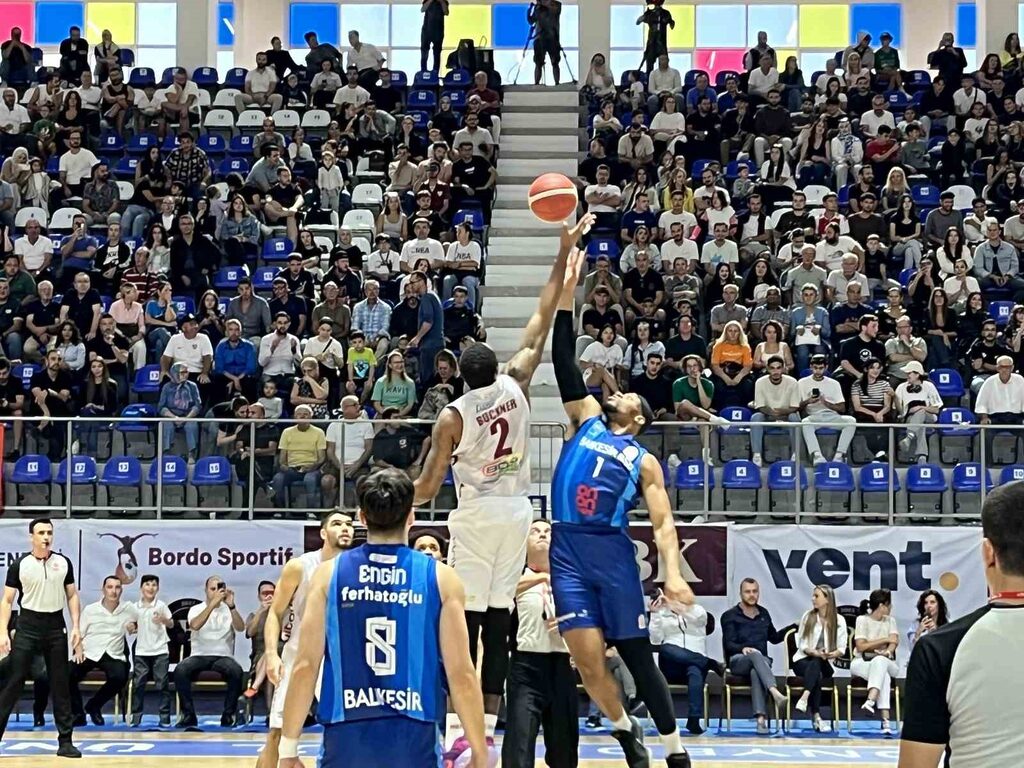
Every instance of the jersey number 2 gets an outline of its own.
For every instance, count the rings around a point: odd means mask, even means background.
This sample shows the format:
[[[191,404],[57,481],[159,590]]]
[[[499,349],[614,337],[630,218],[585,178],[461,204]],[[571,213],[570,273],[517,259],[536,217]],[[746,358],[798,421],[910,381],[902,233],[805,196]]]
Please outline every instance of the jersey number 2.
[[[397,668],[396,637],[396,630],[397,626],[395,620],[383,617],[372,617],[366,619],[365,626],[365,661],[372,671],[378,676],[391,675],[395,674]]]
[[[495,460],[511,454],[513,450],[506,445],[509,433],[509,426],[508,421],[504,418],[498,418],[491,423],[489,431],[491,435],[499,434],[498,443],[493,456]]]

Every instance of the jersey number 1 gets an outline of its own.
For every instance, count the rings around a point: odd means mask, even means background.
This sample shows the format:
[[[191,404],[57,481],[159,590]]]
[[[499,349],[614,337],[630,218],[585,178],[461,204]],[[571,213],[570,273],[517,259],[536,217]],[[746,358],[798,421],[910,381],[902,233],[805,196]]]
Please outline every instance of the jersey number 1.
[[[396,630],[397,626],[395,620],[383,617],[372,617],[366,619],[365,626],[365,662],[377,676],[394,675],[397,669],[396,636]]]
[[[495,460],[511,454],[513,450],[506,445],[509,433],[509,423],[504,417],[495,419],[491,424],[489,430],[491,435],[499,434],[498,443],[493,456]]]

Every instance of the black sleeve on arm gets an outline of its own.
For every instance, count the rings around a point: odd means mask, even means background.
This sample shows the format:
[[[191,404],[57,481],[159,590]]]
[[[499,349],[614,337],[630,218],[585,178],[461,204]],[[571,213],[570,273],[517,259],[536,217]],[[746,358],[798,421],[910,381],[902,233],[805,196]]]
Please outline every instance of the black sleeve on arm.
[[[573,326],[573,313],[568,310],[559,310],[556,315],[553,327],[552,352],[556,380],[562,402],[566,403],[579,401],[585,399],[589,393],[575,359],[575,349],[576,337]]]
[[[71,560],[65,556],[61,555],[67,563],[67,572],[63,583],[65,586],[72,585],[75,583],[73,567]]]
[[[21,591],[20,572],[20,565],[22,561],[21,557],[9,567],[6,575],[5,586]]]

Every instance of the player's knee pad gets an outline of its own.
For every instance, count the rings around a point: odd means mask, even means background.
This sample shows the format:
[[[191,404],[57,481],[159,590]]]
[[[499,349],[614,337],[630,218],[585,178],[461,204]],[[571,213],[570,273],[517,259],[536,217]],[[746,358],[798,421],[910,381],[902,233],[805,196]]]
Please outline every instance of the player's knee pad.
[[[509,634],[511,626],[511,614],[507,609],[489,608],[485,614],[482,637],[484,649],[481,672],[482,691],[486,694],[503,695],[509,663]]]
[[[670,734],[677,730],[674,707],[668,685],[662,673],[655,662],[652,647],[648,638],[639,637],[615,642],[614,644],[623,662],[633,677],[639,697],[645,704],[660,734]]]

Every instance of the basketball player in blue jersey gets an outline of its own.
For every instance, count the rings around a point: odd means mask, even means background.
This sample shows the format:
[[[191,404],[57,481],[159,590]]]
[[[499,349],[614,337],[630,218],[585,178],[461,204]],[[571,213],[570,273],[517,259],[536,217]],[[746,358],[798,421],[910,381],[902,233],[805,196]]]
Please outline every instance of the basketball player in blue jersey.
[[[445,696],[449,693],[470,745],[472,768],[486,768],[488,753],[484,732],[483,700],[470,654],[464,611],[464,589],[453,569],[405,545],[413,521],[413,483],[402,471],[389,468],[375,471],[363,479],[357,489],[360,519],[367,530],[367,543],[318,566],[310,583],[301,624],[299,648],[287,692],[279,752],[281,768],[303,768],[297,754],[299,736],[313,698],[317,674],[322,665],[322,682],[316,717],[325,726],[319,768],[438,768],[441,761],[439,726],[445,715]]]
[[[667,576],[662,589],[667,599],[692,604],[694,595],[680,573],[680,551],[661,466],[635,439],[654,419],[649,403],[635,393],[613,394],[602,404],[589,394],[575,359],[576,338],[573,327],[573,296],[585,255],[576,250],[570,255],[553,332],[552,353],[558,387],[568,417],[571,436],[564,445],[551,482],[553,525],[550,552],[550,579],[560,629],[588,693],[613,724],[612,736],[621,744],[629,768],[648,768],[651,754],[643,744],[643,728],[622,708],[618,687],[604,665],[606,645],[613,645],[635,680],[637,691],[654,721],[665,748],[669,768],[690,768],[690,760],[680,741],[672,699],[666,682],[655,662],[648,635],[644,596],[633,544],[628,534],[628,515],[642,496],[652,523],[655,542]]]

